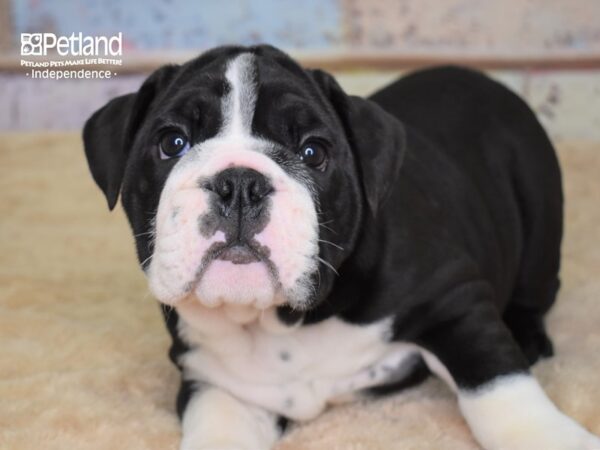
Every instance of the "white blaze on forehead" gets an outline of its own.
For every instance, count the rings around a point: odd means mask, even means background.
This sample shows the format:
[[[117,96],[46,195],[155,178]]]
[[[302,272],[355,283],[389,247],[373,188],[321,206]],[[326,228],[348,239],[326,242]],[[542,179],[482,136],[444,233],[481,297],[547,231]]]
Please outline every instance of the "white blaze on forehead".
[[[228,64],[225,76],[230,88],[230,90],[223,100],[222,107],[222,114],[225,119],[224,126],[219,135],[250,135],[251,126],[256,102],[256,69],[254,61],[254,55],[247,52],[236,57]]]

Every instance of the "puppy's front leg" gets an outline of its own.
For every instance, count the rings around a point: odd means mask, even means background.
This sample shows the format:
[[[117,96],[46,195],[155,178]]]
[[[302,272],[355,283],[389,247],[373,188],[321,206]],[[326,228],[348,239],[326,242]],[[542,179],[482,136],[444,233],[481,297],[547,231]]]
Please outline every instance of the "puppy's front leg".
[[[279,436],[276,415],[251,405],[244,403],[222,390],[214,387],[204,387],[193,393],[183,413],[182,422],[182,438],[180,450],[267,450],[271,449]]]
[[[473,434],[482,446],[488,450],[600,450],[600,440],[557,409],[529,372],[527,362],[492,302],[485,297],[487,290],[474,286],[467,286],[454,294],[467,295],[470,300],[457,301],[455,295],[438,305],[435,313],[440,315],[440,322],[422,333],[419,344],[424,348],[423,355],[431,370],[447,381],[457,391],[460,408]]]

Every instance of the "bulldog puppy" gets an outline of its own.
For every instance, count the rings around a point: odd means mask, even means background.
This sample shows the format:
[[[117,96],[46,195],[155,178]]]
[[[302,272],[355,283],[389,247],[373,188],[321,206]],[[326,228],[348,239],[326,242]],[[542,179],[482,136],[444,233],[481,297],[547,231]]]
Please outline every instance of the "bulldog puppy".
[[[162,309],[173,343],[169,356],[183,374],[176,407],[182,421],[181,449],[226,450],[267,450],[274,446],[287,420],[304,421],[317,417],[329,404],[368,395],[388,394],[423,380],[431,372],[443,379],[456,394],[460,408],[476,439],[486,449],[535,450],[600,449],[600,440],[558,410],[529,372],[529,365],[553,352],[542,320],[557,294],[562,220],[561,174],[551,142],[528,106],[508,89],[477,72],[455,67],[434,68],[408,75],[366,99],[346,95],[331,76],[320,70],[304,70],[284,53],[270,46],[216,48],[185,64],[164,66],[152,74],[137,92],[115,98],[88,119],[83,135],[90,171],[112,210],[120,197],[135,237],[140,264]]]

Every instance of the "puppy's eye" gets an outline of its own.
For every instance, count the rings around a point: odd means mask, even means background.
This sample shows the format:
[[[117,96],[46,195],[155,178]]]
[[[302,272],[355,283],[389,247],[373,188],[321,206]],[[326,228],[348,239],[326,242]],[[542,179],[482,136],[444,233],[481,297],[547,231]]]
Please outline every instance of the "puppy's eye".
[[[325,149],[322,144],[314,142],[310,142],[303,145],[300,150],[299,155],[300,159],[306,164],[311,167],[322,171],[326,168],[327,162],[327,153]]]
[[[180,132],[174,131],[169,131],[162,136],[159,143],[160,155],[161,159],[166,159],[183,156],[189,149],[190,145],[187,137]]]

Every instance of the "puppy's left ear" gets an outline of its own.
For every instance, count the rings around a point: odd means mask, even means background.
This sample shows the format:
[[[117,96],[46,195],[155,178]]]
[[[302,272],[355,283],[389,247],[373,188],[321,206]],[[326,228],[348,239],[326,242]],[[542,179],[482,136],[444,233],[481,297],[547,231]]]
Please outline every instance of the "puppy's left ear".
[[[375,103],[369,100],[360,97],[347,95],[331,75],[321,70],[309,70],[308,72],[333,107],[343,125],[351,147],[358,163],[366,199],[372,213],[374,217],[390,192],[398,175],[406,150],[406,138],[404,126],[397,118],[388,113]]]
[[[96,112],[86,121],[83,132],[83,137],[85,152],[90,170],[95,181],[105,195],[110,211],[116,205],[130,148],[147,112],[160,89],[171,79],[178,66],[164,66],[153,73],[143,84],[138,92],[121,96],[112,100]]]

